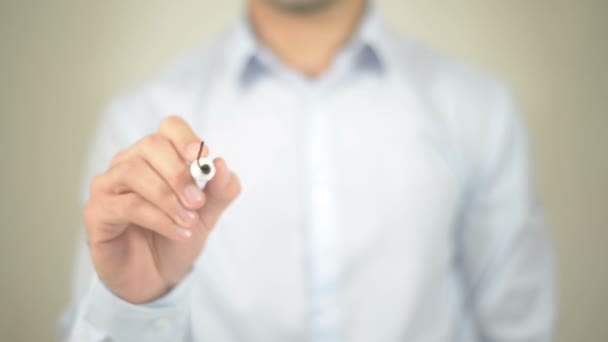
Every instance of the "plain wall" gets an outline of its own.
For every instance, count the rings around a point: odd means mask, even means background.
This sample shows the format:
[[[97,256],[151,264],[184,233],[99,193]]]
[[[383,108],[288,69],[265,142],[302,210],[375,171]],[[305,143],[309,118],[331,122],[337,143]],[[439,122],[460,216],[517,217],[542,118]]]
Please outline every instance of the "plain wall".
[[[71,1],[67,0],[0,0],[0,158],[0,207],[2,232],[0,243],[0,341],[53,341],[58,317],[68,297],[73,248],[81,219],[78,199],[83,160],[101,109],[110,96],[150,76],[172,58],[198,45],[233,19],[242,5],[241,1],[186,0],[182,1],[138,0]],[[560,341],[608,341],[608,268],[603,264],[608,258],[608,180],[607,128],[608,68],[608,1],[578,0],[494,0],[386,0],[378,2],[381,9],[400,30],[427,42],[441,51],[477,64],[510,82],[526,115],[535,155],[538,183],[551,226],[559,263],[560,319],[558,332]]]

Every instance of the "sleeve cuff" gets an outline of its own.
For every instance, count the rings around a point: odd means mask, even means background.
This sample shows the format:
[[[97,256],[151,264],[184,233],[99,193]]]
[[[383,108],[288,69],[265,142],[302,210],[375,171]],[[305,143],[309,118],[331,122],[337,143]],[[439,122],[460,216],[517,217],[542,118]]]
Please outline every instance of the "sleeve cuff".
[[[115,342],[126,341],[181,341],[187,330],[190,309],[188,304],[193,273],[191,272],[174,288],[169,293],[153,302],[140,305],[135,305],[127,302],[114,294],[95,276],[88,294],[89,299],[84,318],[87,322],[98,330],[105,333]]]

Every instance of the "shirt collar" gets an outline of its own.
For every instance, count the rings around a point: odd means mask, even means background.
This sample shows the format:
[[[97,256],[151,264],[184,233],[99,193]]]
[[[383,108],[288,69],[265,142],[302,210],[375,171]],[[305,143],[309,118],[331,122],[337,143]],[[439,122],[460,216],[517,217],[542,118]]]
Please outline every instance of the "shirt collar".
[[[274,62],[274,56],[258,40],[252,27],[248,14],[245,10],[240,16],[229,38],[227,54],[230,72],[239,84],[246,86],[271,70]],[[384,24],[374,5],[370,3],[355,33],[343,49],[342,53],[349,55],[354,70],[359,71],[370,70],[381,74],[388,68],[386,36],[384,30]]]
[[[356,57],[358,66],[365,66],[373,68],[377,71],[383,72],[388,67],[387,63],[386,39],[386,33],[384,29],[384,24],[375,6],[370,3],[361,21],[357,30],[353,36],[350,44],[357,52]]]

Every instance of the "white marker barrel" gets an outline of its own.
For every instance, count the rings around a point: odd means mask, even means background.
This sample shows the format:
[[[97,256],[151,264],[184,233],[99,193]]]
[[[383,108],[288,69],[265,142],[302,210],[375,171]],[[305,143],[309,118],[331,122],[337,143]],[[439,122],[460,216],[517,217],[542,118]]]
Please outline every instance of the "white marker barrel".
[[[214,177],[216,170],[212,160],[207,158],[201,158],[197,161],[199,162],[195,161],[190,165],[190,171],[191,175],[194,179],[199,187],[203,189],[208,181],[209,181]]]

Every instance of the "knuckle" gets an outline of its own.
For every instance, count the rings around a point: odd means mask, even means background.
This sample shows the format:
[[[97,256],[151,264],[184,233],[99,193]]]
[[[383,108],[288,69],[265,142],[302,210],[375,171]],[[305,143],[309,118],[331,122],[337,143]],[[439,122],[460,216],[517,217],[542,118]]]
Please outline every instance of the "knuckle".
[[[168,183],[169,182],[174,188],[178,189],[182,186],[183,186],[187,179],[188,175],[185,167],[175,167],[174,169],[173,167],[167,176]]]
[[[94,205],[90,199],[85,205],[83,209],[83,220],[86,228],[90,227],[96,216],[97,211]]]
[[[169,187],[165,185],[160,185],[162,186],[157,186],[155,191],[156,201],[157,201],[163,205],[167,205],[167,203],[170,203],[172,198],[174,197],[173,192]]]
[[[125,176],[129,175],[136,174],[141,170],[143,166],[143,162],[141,159],[137,158],[131,158],[119,164],[117,168],[120,175],[124,177]]]
[[[124,150],[116,153],[111,160],[110,165],[112,166],[117,164],[125,157],[126,153]]]
[[[155,134],[145,136],[142,140],[141,143],[144,149],[154,149],[162,143],[164,139],[159,135]]]
[[[93,237],[100,226],[103,219],[102,217],[103,213],[102,209],[103,207],[98,200],[90,199],[85,205],[83,209],[83,219],[84,227],[88,234],[89,238]]]
[[[183,121],[179,116],[175,115],[169,115],[163,119],[160,125],[160,130],[163,131],[182,124],[184,122]]]
[[[101,191],[103,182],[103,174],[99,174],[99,175],[94,176],[91,180],[89,184],[89,196],[91,196]]]
[[[166,151],[171,146],[171,142],[165,137],[159,134],[153,134],[147,136],[143,138],[138,153],[142,158],[147,159],[151,158],[151,156],[162,151]]]

